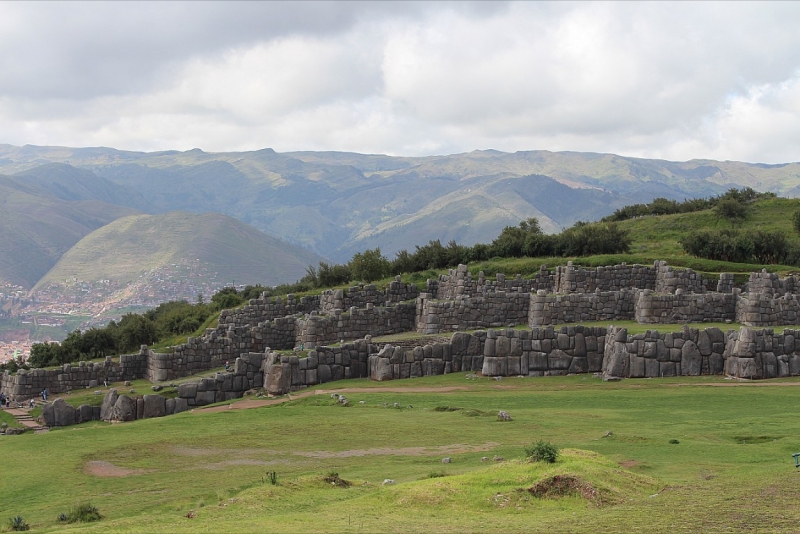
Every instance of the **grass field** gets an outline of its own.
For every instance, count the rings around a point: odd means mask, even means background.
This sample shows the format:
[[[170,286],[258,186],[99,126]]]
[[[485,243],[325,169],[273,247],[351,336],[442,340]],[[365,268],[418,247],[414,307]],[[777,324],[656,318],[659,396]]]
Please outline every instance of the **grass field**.
[[[624,532],[796,532],[800,514],[796,504],[800,494],[792,454],[800,449],[800,423],[794,417],[800,393],[800,379],[742,383],[715,377],[639,380],[606,383],[590,376],[487,379],[458,374],[384,383],[355,380],[325,384],[325,392],[274,405],[246,409],[198,410],[169,417],[118,424],[90,423],[37,435],[10,436],[1,438],[0,519],[4,527],[12,516],[21,515],[37,531],[56,532]],[[575,478],[589,497],[540,498],[527,490],[555,475]],[[522,462],[525,447],[542,438],[564,449],[556,465]],[[57,515],[87,501],[98,507],[104,518],[97,523],[61,524]],[[327,392],[346,387],[351,407],[340,407]],[[347,487],[329,483],[333,474],[353,484]],[[512,422],[497,421],[497,410],[509,411]],[[276,471],[278,485],[269,484],[268,471]],[[397,484],[381,485],[387,477]]]

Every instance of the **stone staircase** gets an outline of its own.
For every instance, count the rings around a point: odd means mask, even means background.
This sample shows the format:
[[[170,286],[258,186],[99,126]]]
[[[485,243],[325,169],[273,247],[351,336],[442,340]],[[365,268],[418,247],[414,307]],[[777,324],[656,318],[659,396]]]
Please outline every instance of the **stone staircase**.
[[[25,427],[34,431],[34,433],[42,433],[50,431],[46,426],[42,426],[29,415],[29,410],[18,408],[2,408],[8,413],[14,417],[19,423]]]

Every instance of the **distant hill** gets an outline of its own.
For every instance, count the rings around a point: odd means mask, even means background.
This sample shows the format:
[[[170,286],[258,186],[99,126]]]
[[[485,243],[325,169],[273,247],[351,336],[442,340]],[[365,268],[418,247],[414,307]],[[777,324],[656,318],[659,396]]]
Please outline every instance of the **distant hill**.
[[[411,158],[336,152],[306,152],[278,153],[271,149],[234,153],[209,153],[199,150],[144,153],[102,148],[41,147],[0,145],[0,171],[34,177],[30,182],[43,185],[42,174],[53,174],[53,167],[41,167],[56,163],[91,172],[103,181],[96,186],[105,192],[91,197],[111,202],[122,191],[135,193],[117,201],[151,214],[180,210],[194,213],[221,212],[270,234],[340,262],[348,261],[354,252],[379,246],[386,255],[435,239],[454,240],[466,245],[491,241],[503,227],[529,217],[537,217],[545,231],[556,232],[579,221],[600,218],[623,206],[663,197],[676,200],[719,194],[732,187],[748,187],[790,196],[800,195],[800,163],[773,165],[697,160],[678,162],[624,157],[619,155],[570,152],[523,151],[512,154],[488,150],[453,155]],[[80,186],[68,187],[64,180],[48,184],[86,197],[94,187],[84,174]]]
[[[38,283],[36,289],[74,277],[86,281],[107,280],[121,284],[133,282],[147,272],[189,260],[200,263],[210,273],[226,283],[272,285],[295,281],[304,275],[307,265],[315,265],[323,258],[263,233],[230,217],[218,213],[190,214],[183,211],[156,215],[135,215],[121,218],[89,234],[72,247]]]
[[[61,256],[82,238],[94,230],[120,217],[135,214],[136,210],[95,200],[65,200],[57,197],[40,187],[12,177],[0,176],[0,281],[17,285],[29,289],[49,270],[54,266]]]
[[[147,213],[153,209],[140,193],[127,186],[121,186],[109,180],[100,177],[90,171],[76,168],[70,165],[61,163],[50,163],[24,171],[13,176],[18,181],[37,186],[42,190],[62,200],[72,201],[81,200],[97,200],[111,204],[128,207]]]

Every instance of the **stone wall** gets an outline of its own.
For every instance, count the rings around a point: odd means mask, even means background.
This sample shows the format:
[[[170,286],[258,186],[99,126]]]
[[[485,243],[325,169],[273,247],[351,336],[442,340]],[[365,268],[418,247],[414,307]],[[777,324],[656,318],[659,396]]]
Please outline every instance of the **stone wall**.
[[[785,329],[782,333],[777,334],[771,329],[755,329],[743,327],[737,332],[731,332],[726,349],[726,364],[725,373],[730,376],[748,379],[757,379],[796,376],[800,375],[800,338],[800,330]]]
[[[305,358],[294,355],[281,355],[273,353],[268,356],[265,365],[265,379],[264,386],[268,393],[275,395],[287,393],[305,387],[348,378],[363,378],[369,376],[368,362],[370,355],[376,353],[378,348],[367,338],[335,347],[321,346],[307,352]]]
[[[714,293],[707,290],[711,282],[689,269],[674,269],[657,260],[652,266],[622,265],[589,269],[568,264],[550,271],[544,266],[531,278],[496,276],[496,280],[487,280],[482,272],[474,280],[464,264],[435,280],[428,280],[427,292],[419,294],[414,304],[406,302],[417,294],[416,288],[397,279],[381,292],[373,285],[355,286],[347,290],[329,291],[317,297],[256,298],[240,309],[223,311],[219,326],[175,348],[172,354],[154,354],[144,348],[140,354],[122,356],[118,365],[110,360],[100,364],[69,365],[56,370],[34,370],[2,375],[0,389],[16,401],[35,396],[45,387],[54,393],[100,384],[105,378],[113,382],[146,377],[153,381],[167,381],[224,365],[243,354],[264,352],[268,348],[283,350],[299,347],[310,348],[352,339],[410,331],[428,334],[528,324],[532,327],[575,322],[635,319],[641,323],[725,321],[734,319],[750,326],[789,325],[800,322],[800,301],[793,295],[798,286],[794,277],[783,279],[765,272],[751,274],[748,295],[733,288],[733,275],[721,274]],[[460,356],[483,358],[483,353]],[[454,352],[451,368],[458,368]],[[475,369],[474,360],[464,367]]]
[[[736,312],[736,321],[748,326],[765,326],[796,325],[800,319],[800,299],[791,293],[787,293],[783,296],[777,296],[771,293],[760,293],[750,292],[738,298]]]
[[[248,304],[240,308],[221,311],[218,325],[226,327],[230,325],[237,327],[254,326],[264,322],[292,315],[309,313],[320,309],[321,295],[316,295],[299,298],[289,293],[285,298],[279,297],[268,297],[264,295],[257,299],[251,299]]]
[[[355,286],[347,289],[327,290],[321,294],[319,311],[324,314],[332,314],[336,309],[345,310],[353,307],[364,308],[368,305],[379,307],[395,304],[415,299],[420,294],[415,285],[402,283],[399,276],[391,282],[385,290],[378,290],[374,284]]]
[[[215,329],[208,329],[203,337],[196,338],[190,337],[185,344],[176,346],[171,354],[153,354],[149,361],[147,378],[153,381],[165,381],[191,375],[203,371],[222,366],[227,362],[232,362],[241,354],[253,352],[263,352],[267,347],[282,350],[294,348],[297,335],[296,317],[282,317],[253,326],[244,326],[222,325]]]
[[[385,345],[380,352],[369,357],[369,377],[373,380],[380,381],[440,375],[463,370],[460,364],[454,364],[451,343],[436,343],[427,345],[410,348]]]
[[[783,279],[774,273],[767,273],[765,269],[760,272],[754,272],[750,274],[747,290],[751,293],[757,293],[775,296],[782,296],[788,293],[795,294],[800,288],[795,277],[791,276]]]
[[[264,384],[264,373],[266,358],[264,353],[246,353],[235,359],[232,372],[218,372],[214,377],[204,378],[196,382],[181,384],[178,388],[178,395],[175,406],[176,413],[191,408],[242,397],[246,391],[262,388]]]
[[[679,376],[719,375],[723,373],[725,368],[725,353],[728,337],[718,328],[699,329],[685,327],[681,332],[671,333],[663,333],[652,331],[632,336],[628,335],[627,329],[611,327],[607,334],[604,350],[603,373],[607,377],[638,378]]]
[[[593,293],[598,290],[606,292],[611,291],[619,291],[625,289],[655,289],[657,270],[652,267],[623,264],[614,266],[591,268],[574,267],[571,261],[565,266],[557,266],[554,277],[554,286],[551,292],[560,293]]]
[[[708,280],[703,278],[701,274],[697,273],[690,269],[675,269],[669,266],[663,261],[657,261],[653,264],[657,272],[654,291],[658,293],[664,293],[673,294],[679,290],[692,293],[703,293],[707,290]]]
[[[115,362],[108,356],[104,362],[81,362],[77,364],[67,364],[55,369],[42,369],[20,370],[15,374],[5,371],[0,378],[0,390],[10,397],[12,401],[21,402],[30,398],[39,396],[43,390],[47,389],[50,394],[59,394],[78,389],[93,388],[107,380],[112,383],[127,380],[135,380],[146,376],[148,355],[146,347],[142,353],[130,355],[120,355],[120,362]]]
[[[527,323],[532,327],[577,322],[625,320],[633,320],[637,292],[631,290],[611,291],[598,291],[591,293],[577,293],[561,295],[547,294],[541,290],[536,294],[531,295]]]
[[[483,357],[482,374],[486,376],[551,376],[578,373],[599,372],[602,367],[606,329],[598,327],[567,326],[556,329],[552,327],[534,328],[530,330],[489,330],[483,342]]]
[[[313,348],[319,345],[360,338],[370,335],[380,336],[410,331],[414,331],[416,308],[416,303],[400,303],[393,306],[379,307],[372,307],[369,303],[365,309],[352,308],[346,313],[336,310],[330,315],[320,315],[312,314],[304,319],[296,319],[297,329],[296,343],[306,348]]]
[[[636,300],[635,313],[635,320],[641,324],[679,323],[730,322],[736,319],[738,293],[701,293],[684,293],[679,288],[675,294],[656,294],[648,290],[640,291]]]
[[[473,279],[466,265],[461,264],[455,269],[451,269],[447,275],[440,275],[438,280],[428,280],[426,291],[432,298],[437,300],[452,299],[461,296],[479,296],[500,291],[505,292],[517,292],[528,293],[542,289],[552,292],[553,284],[553,276],[544,265],[531,279],[524,279],[520,274],[508,279],[504,274],[498,273],[495,280],[487,280],[482,270],[477,279]]]
[[[450,300],[432,300],[428,294],[421,294],[417,301],[416,314],[416,332],[427,334],[494,327],[523,324],[527,321],[530,302],[530,293],[499,292],[485,293],[481,296],[460,296]]]

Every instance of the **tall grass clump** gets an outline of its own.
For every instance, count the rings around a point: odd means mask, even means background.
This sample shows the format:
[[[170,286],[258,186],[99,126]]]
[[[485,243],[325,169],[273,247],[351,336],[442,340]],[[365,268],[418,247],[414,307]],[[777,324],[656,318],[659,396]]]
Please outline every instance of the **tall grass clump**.
[[[98,508],[87,502],[79,504],[77,507],[70,509],[68,513],[63,513],[59,514],[58,518],[60,522],[73,523],[80,522],[84,523],[98,521],[103,517],[99,512]]]
[[[9,520],[9,528],[13,531],[26,531],[30,529],[29,524],[24,520],[22,516],[18,515]]]

